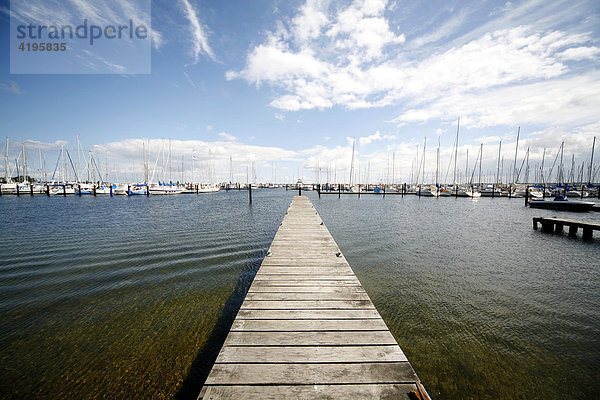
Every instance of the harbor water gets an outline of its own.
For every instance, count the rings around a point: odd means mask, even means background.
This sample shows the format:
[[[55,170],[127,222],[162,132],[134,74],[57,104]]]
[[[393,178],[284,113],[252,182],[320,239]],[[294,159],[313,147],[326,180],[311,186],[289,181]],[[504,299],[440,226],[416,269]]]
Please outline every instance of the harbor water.
[[[88,197],[2,196],[0,206],[0,399],[195,398],[264,255],[295,192],[282,189],[253,190],[253,204],[249,207],[247,191],[234,191],[203,195],[116,197]],[[600,241],[597,233],[592,243],[532,230],[532,216],[554,216],[600,222],[600,213],[575,214],[525,208],[523,199],[489,198],[420,198],[416,196],[335,196],[306,192],[432,397],[438,399],[596,398],[600,392]]]

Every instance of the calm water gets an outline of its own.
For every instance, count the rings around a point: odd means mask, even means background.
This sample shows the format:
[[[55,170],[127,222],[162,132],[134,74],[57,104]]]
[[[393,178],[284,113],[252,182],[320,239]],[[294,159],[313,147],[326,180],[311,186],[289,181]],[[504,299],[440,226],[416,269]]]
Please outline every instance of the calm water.
[[[246,192],[168,197],[43,197],[0,197],[0,398],[195,398],[293,194],[284,190],[253,191],[254,205],[248,208]],[[396,196],[322,197],[308,193],[315,206],[434,399],[570,398],[596,399],[600,389],[600,239],[591,243],[532,231],[531,217],[558,214],[525,208],[521,199],[434,199]],[[600,221],[600,214],[559,214],[564,217]]]

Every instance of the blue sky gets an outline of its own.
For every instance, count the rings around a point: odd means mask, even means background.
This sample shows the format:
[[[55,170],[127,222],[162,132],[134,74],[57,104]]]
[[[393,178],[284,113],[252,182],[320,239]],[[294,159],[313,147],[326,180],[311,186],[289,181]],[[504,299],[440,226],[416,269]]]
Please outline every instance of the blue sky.
[[[353,1],[251,1],[153,0],[151,18],[152,27],[151,74],[134,75],[118,74],[10,74],[10,40],[0,41],[0,132],[11,139],[10,155],[14,160],[24,140],[31,160],[41,147],[50,166],[64,143],[74,155],[76,134],[84,150],[92,150],[102,161],[107,151],[111,168],[120,177],[141,170],[142,141],[150,147],[151,164],[170,138],[173,158],[180,166],[183,155],[185,175],[190,178],[193,155],[198,160],[194,168],[213,166],[217,179],[228,179],[231,156],[237,180],[246,180],[246,168],[254,163],[259,181],[270,180],[275,164],[278,180],[315,179],[317,166],[323,179],[336,168],[340,176],[348,175],[352,138],[356,138],[357,169],[364,179],[368,167],[371,181],[390,180],[392,158],[395,181],[407,181],[427,136],[425,170],[428,177],[435,171],[438,137],[441,144],[441,174],[446,172],[455,138],[457,117],[461,117],[458,163],[466,169],[466,151],[470,153],[469,171],[473,166],[480,144],[484,142],[483,169],[495,173],[499,143],[502,139],[505,174],[513,163],[517,126],[521,127],[518,158],[520,164],[529,146],[531,167],[540,162],[546,147],[546,162],[550,164],[563,140],[569,169],[573,154],[578,166],[589,160],[593,137],[600,131],[600,70],[600,5],[594,1],[533,1],[495,2],[359,0]],[[67,17],[83,18],[82,9],[102,13],[102,1],[64,0],[59,11]],[[9,38],[10,8],[6,0],[0,7],[0,36]],[[56,8],[37,15],[58,14]]]

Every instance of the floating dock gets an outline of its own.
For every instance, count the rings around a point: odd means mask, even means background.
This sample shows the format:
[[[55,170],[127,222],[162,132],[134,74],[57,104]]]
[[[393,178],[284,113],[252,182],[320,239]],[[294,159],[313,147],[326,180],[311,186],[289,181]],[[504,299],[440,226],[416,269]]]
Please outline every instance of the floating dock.
[[[582,221],[555,218],[533,217],[533,229],[538,230],[538,224],[541,224],[542,231],[552,233],[562,234],[565,226],[569,228],[568,233],[568,237],[576,237],[579,229],[582,228],[582,236],[583,240],[589,241],[593,239],[593,231],[600,231],[600,224]]]
[[[241,307],[221,350],[200,394],[198,399],[258,399],[291,398],[327,399],[370,398],[402,398],[425,399],[429,398],[419,379],[308,198],[304,196],[295,196]]]

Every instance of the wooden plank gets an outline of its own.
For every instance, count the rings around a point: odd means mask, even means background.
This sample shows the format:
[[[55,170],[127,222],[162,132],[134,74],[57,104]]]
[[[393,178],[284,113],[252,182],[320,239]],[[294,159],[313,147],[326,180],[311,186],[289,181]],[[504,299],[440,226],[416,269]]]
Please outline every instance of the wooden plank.
[[[359,285],[359,282],[355,276],[349,275],[342,275],[330,274],[326,275],[304,274],[262,274],[262,273],[255,276],[254,282],[259,283],[269,282],[274,283],[286,282],[309,281],[313,281],[317,282],[322,281],[334,281],[351,282]]]
[[[387,327],[381,318],[376,318],[372,319],[360,319],[332,320],[322,319],[312,320],[290,319],[268,320],[237,319],[232,323],[231,331],[293,331],[297,332],[304,331],[334,331],[338,330],[345,331],[355,331],[362,330],[366,331],[387,330]]]
[[[324,400],[349,399],[380,399],[385,400],[408,399],[408,393],[416,389],[416,385],[412,384],[361,384],[357,385],[299,385],[295,386],[289,385],[268,386],[264,385],[258,386],[243,385],[231,386],[212,386],[207,389],[203,398],[215,400],[220,399],[249,399],[276,400],[288,398]]]
[[[338,266],[308,267],[283,266],[262,266],[256,275],[269,274],[317,274],[326,275],[330,274],[341,275],[341,274],[354,276],[352,269],[346,266]]]
[[[246,301],[251,300],[273,300],[284,301],[307,300],[369,300],[368,296],[365,292],[327,293],[315,293],[311,292],[305,293],[275,293],[253,292],[249,292],[246,296]]]
[[[308,309],[374,309],[374,306],[370,300],[296,300],[292,301],[252,300],[245,300],[240,309],[270,310],[291,309],[299,310]]]
[[[288,385],[348,384],[367,383],[414,383],[418,379],[412,368],[408,362],[396,362],[392,363],[356,363],[316,364],[263,364],[259,367],[252,364],[215,364],[205,384],[234,385],[238,384],[253,385],[275,384]]]
[[[330,363],[382,362],[403,362],[408,360],[397,345],[386,346],[353,346],[309,347],[300,346],[286,347],[234,347],[225,346],[215,362],[219,363]]]
[[[359,285],[353,286],[318,286],[320,287],[312,286],[268,286],[257,284],[258,285],[253,284],[250,288],[248,293],[365,293],[364,289]]]
[[[295,197],[258,271],[200,395],[210,399],[225,398],[405,398],[410,390],[417,390],[418,378],[403,353],[312,205],[306,197]]]
[[[357,319],[381,318],[379,314],[375,309],[343,310],[244,310],[240,309],[237,316],[238,319],[296,319],[300,320],[331,319]]]
[[[348,345],[397,345],[397,343],[389,331],[328,331],[306,332],[265,332],[243,331],[231,331],[225,341],[224,346],[242,345],[247,346],[322,346],[335,345],[339,346]]]
[[[294,280],[288,278],[283,280],[263,280],[257,279],[251,286],[318,286],[360,286],[359,282],[354,279],[325,280],[321,279],[292,279]]]

